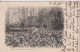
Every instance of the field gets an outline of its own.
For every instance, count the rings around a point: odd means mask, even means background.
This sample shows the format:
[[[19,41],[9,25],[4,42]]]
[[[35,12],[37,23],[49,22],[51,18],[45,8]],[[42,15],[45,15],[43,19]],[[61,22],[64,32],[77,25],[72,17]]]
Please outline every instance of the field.
[[[6,46],[15,47],[61,47],[63,45],[62,40],[63,36],[62,38],[62,30],[56,31],[50,31],[42,30],[44,31],[40,31],[32,33],[32,31],[21,31],[15,32],[17,31],[12,31],[6,32],[6,42],[4,42],[8,45]]]

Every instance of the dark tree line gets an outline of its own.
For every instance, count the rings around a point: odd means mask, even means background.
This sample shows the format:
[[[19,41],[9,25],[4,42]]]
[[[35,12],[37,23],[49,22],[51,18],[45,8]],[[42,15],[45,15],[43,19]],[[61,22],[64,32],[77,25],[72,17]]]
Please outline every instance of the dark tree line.
[[[37,15],[33,15],[36,14],[33,12],[37,11],[33,9],[35,8],[33,8],[29,11],[30,8],[26,7],[20,7],[16,8],[8,9],[6,13],[6,24],[7,28],[9,26],[14,26],[15,23],[13,24],[10,23],[13,16],[16,16],[14,15],[18,16],[19,20],[17,21],[19,22],[16,26],[18,25],[24,28],[25,26],[28,27],[35,27],[45,29],[55,30],[59,30],[63,29],[64,25],[63,27],[63,21],[64,23],[63,18],[63,12],[61,8],[57,7],[53,7],[49,8],[45,7],[45,8],[40,7],[38,10],[39,10]],[[10,13],[12,9],[12,11],[14,11],[12,14]],[[27,15],[30,14],[29,16]],[[16,23],[17,23],[17,22],[16,21]]]

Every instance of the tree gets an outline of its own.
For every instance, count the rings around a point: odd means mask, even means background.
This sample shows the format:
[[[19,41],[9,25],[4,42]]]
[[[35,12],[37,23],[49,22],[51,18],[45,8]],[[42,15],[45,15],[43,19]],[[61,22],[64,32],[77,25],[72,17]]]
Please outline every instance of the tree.
[[[44,9],[40,8],[38,15],[39,15],[38,22],[41,28],[42,27],[43,29],[44,19],[44,15],[43,17]]]
[[[11,10],[7,9],[6,16],[6,25],[5,23],[6,27],[6,31],[10,30],[9,29],[9,24],[11,23],[9,23],[10,11]]]
[[[55,30],[59,30],[63,29],[64,25],[63,22],[64,24],[63,17],[63,12],[61,8],[56,8],[56,15],[55,19],[54,28]]]

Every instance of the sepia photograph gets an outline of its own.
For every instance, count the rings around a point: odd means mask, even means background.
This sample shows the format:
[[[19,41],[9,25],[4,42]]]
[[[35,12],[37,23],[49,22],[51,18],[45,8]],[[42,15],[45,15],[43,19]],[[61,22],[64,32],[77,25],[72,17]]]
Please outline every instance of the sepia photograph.
[[[28,2],[30,1],[22,2],[15,1],[13,2],[0,2],[0,36],[1,34],[0,39],[0,52],[80,52],[80,44],[79,40],[80,40],[79,29],[80,19],[79,21],[80,13],[80,2],[78,1],[46,1],[42,2],[44,1],[38,2],[39,1],[33,2],[35,1]]]
[[[58,7],[35,7],[37,8],[33,7],[27,7],[23,6],[21,7],[9,8],[7,9],[5,14],[6,16],[6,22],[5,20],[6,24],[5,23],[6,28],[5,33],[6,33],[6,37],[5,41],[7,42],[5,42],[7,46],[14,47],[58,47],[58,48],[62,46],[63,46],[63,40],[62,42],[63,34],[64,26],[63,22],[64,24],[64,19],[63,12],[62,8]]]

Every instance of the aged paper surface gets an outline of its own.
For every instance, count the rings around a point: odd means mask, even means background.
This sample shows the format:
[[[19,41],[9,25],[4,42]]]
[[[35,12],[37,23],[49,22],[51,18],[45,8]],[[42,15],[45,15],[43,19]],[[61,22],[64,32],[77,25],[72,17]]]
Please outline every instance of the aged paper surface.
[[[57,1],[51,2],[51,1],[49,2],[0,2],[0,36],[1,34],[0,39],[0,52],[79,52],[80,44],[79,39],[80,41],[79,30],[79,24],[80,20],[79,22],[80,12],[80,2],[78,1]]]

